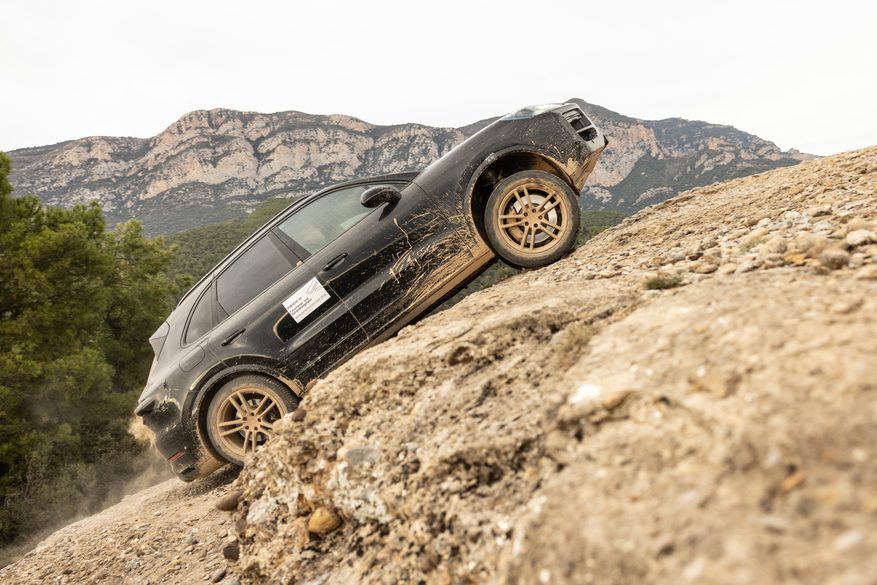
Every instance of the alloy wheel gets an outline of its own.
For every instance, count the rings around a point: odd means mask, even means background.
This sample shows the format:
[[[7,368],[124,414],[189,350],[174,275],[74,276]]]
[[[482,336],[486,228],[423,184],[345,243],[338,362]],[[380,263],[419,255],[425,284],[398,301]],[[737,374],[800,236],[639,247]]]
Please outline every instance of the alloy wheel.
[[[523,253],[534,252],[545,252],[557,245],[566,232],[569,215],[564,198],[555,191],[543,185],[531,185],[519,186],[506,194],[499,207],[500,211],[499,220],[500,235],[509,245]]]
[[[287,408],[279,396],[274,396],[270,389],[254,386],[239,387],[222,399],[214,413],[213,424],[216,430],[215,436],[221,444],[222,449],[235,455],[237,459],[244,460],[253,454],[257,448],[265,443],[273,432],[275,423],[287,413]]]

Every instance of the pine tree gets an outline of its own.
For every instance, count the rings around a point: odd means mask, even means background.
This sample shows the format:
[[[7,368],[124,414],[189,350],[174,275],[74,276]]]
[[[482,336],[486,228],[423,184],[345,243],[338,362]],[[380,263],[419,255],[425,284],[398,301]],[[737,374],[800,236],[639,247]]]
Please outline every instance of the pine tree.
[[[145,240],[140,225],[132,220],[107,233],[102,212],[96,204],[65,209],[43,206],[36,197],[13,197],[8,178],[12,166],[6,154],[0,153],[0,412],[0,542],[81,511],[99,500],[131,468],[133,457],[141,448],[126,431],[137,393],[144,380],[151,358],[147,338],[163,319],[177,294],[177,286],[166,275],[173,254],[161,240]]]

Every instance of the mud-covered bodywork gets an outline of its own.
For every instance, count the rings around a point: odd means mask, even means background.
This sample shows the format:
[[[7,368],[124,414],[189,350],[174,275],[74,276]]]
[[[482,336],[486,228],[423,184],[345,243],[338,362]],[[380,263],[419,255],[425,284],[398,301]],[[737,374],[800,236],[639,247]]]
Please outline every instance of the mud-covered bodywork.
[[[496,259],[484,236],[483,210],[495,184],[520,170],[550,171],[579,193],[608,141],[576,104],[527,107],[495,121],[419,173],[406,173],[340,183],[295,202],[251,236],[196,284],[150,340],[157,356],[135,412],[154,433],[158,450],[169,460],[176,475],[187,481],[206,474],[222,464],[205,431],[207,405],[218,388],[239,375],[259,374],[277,379],[301,397],[311,383],[368,345],[382,341],[456,292]],[[356,223],[318,249],[309,248],[296,234],[281,229],[321,199],[384,185],[392,187],[397,197],[356,217]],[[278,255],[290,267],[276,280],[231,312],[222,298],[234,273],[242,286],[248,281],[244,265],[260,246]]]

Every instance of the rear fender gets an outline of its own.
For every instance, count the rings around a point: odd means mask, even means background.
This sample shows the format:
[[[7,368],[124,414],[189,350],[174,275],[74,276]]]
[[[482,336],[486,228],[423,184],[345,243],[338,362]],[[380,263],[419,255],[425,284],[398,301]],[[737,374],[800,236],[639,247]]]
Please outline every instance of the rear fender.
[[[245,375],[260,374],[277,380],[285,385],[299,398],[303,395],[305,386],[299,380],[288,378],[282,374],[281,364],[274,360],[261,356],[238,356],[231,363],[219,371],[211,372],[204,376],[190,394],[192,400],[187,402],[189,415],[196,420],[196,427],[202,443],[213,455],[219,457],[214,453],[206,432],[206,424],[207,406],[211,398],[222,385],[234,378]]]

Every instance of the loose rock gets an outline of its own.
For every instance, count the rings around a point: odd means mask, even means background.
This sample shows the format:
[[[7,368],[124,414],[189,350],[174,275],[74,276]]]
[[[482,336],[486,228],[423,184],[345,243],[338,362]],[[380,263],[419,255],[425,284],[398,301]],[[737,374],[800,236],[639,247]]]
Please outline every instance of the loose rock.
[[[764,247],[766,251],[770,253],[781,254],[785,252],[787,248],[786,242],[784,238],[780,236],[775,236],[766,242]]]
[[[709,274],[715,272],[718,268],[718,264],[711,262],[699,262],[692,267],[692,272],[703,274]]]
[[[237,489],[231,491],[220,499],[216,504],[216,508],[222,511],[234,511],[237,507],[240,499],[243,494],[242,490]]]
[[[223,557],[227,559],[232,561],[236,561],[239,559],[240,549],[239,544],[236,542],[227,544],[223,547],[222,552]]]
[[[744,261],[735,271],[735,273],[741,274],[753,271],[758,267],[753,261]]]
[[[848,233],[845,238],[845,241],[847,245],[853,248],[870,243],[877,242],[877,235],[870,231],[866,230],[856,230]]]
[[[811,217],[815,217],[826,216],[831,214],[831,209],[830,205],[822,205],[818,206],[815,206],[808,209],[807,212]]]
[[[822,263],[827,267],[833,270],[844,268],[848,264],[850,256],[848,252],[841,248],[834,247],[823,250],[819,258]]]
[[[794,239],[791,246],[792,250],[798,252],[806,253],[807,257],[814,258],[818,256],[828,243],[828,241],[825,237],[807,232],[800,232]]]
[[[873,265],[868,265],[861,268],[855,273],[855,278],[859,280],[877,280],[877,264],[871,264]]]
[[[783,260],[787,263],[796,266],[801,266],[805,264],[807,258],[803,253],[797,252],[788,252],[783,256]]]
[[[324,507],[319,507],[313,513],[308,520],[307,525],[307,530],[312,533],[322,536],[330,533],[340,527],[342,522],[340,518],[336,513],[329,509]]]

